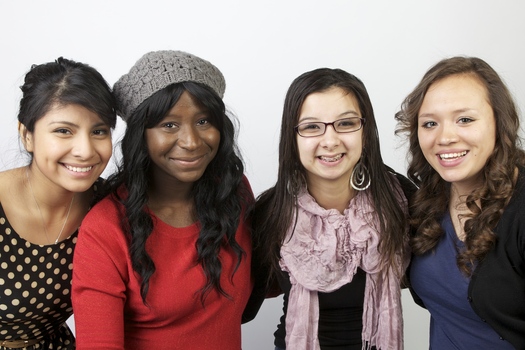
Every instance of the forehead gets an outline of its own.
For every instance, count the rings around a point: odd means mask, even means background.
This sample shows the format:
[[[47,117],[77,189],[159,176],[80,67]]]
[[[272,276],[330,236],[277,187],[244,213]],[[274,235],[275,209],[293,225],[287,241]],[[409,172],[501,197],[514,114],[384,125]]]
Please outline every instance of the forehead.
[[[59,122],[79,124],[85,123],[89,124],[94,123],[99,123],[103,122],[99,115],[83,106],[78,104],[64,104],[54,103],[45,114],[40,117],[36,122],[35,125],[40,124],[58,123]]]
[[[452,75],[439,80],[430,85],[423,99],[422,107],[431,103],[449,103],[453,102],[460,103],[475,103],[486,102],[490,104],[487,87],[485,85],[475,74],[457,74],[456,75]]]
[[[353,112],[360,116],[359,104],[354,94],[338,87],[332,87],[326,90],[309,94],[305,99],[299,111],[299,117],[329,117],[336,116],[342,113]]]

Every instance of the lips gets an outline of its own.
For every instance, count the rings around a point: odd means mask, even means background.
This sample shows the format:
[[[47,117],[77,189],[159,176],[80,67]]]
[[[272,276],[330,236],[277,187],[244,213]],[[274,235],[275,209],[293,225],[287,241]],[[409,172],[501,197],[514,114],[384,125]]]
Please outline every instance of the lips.
[[[339,154],[332,157],[326,156],[319,156],[318,158],[326,162],[335,162],[339,160],[343,157],[343,154]]]
[[[172,158],[175,160],[183,162],[187,162],[189,163],[197,161],[204,157],[205,156],[197,156],[199,157],[187,158]]]
[[[446,153],[438,154],[441,160],[446,160],[444,161],[450,160],[454,160],[463,157],[469,152],[465,151],[464,151],[462,152]]]
[[[64,165],[67,169],[74,172],[81,173],[89,172],[93,167],[94,166],[82,167],[76,167],[68,165]]]

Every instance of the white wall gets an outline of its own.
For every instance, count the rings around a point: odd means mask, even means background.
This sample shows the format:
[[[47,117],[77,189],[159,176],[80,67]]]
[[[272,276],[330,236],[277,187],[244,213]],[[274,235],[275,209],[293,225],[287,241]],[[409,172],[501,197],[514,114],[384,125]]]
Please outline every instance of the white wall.
[[[344,0],[296,0],[236,1],[230,0],[156,1],[109,0],[71,1],[3,0],[0,4],[0,118],[0,170],[21,164],[16,128],[17,105],[21,94],[18,88],[31,64],[49,61],[61,56],[92,64],[113,84],[146,51],[164,49],[179,49],[193,53],[211,61],[221,69],[227,80],[226,103],[238,115],[241,125],[239,141],[247,166],[247,173],[256,194],[271,186],[276,179],[279,124],[285,92],[293,79],[305,71],[320,67],[342,68],[360,77],[369,90],[379,124],[383,155],[386,162],[400,172],[405,172],[405,147],[393,134],[395,124],[393,117],[405,95],[415,86],[427,68],[442,58],[454,55],[474,55],[485,59],[504,77],[522,110],[525,103],[525,48],[523,43],[525,31],[525,2],[518,0],[446,0],[434,1],[412,0],[384,1]],[[243,327],[244,349],[273,349],[272,335],[280,315],[280,297],[266,302],[257,319]],[[414,305],[409,296],[404,294],[406,350],[428,348],[428,314]],[[123,124],[119,123],[114,139],[122,134]]]

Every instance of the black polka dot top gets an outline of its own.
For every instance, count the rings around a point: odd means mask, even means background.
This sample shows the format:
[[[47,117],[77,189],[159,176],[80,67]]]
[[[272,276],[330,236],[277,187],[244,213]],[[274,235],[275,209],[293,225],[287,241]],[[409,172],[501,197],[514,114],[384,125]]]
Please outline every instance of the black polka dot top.
[[[77,240],[77,232],[58,244],[47,245],[43,246],[33,244],[20,237],[12,228],[7,219],[2,206],[0,204],[0,349],[11,349],[7,346],[1,346],[3,341],[27,339],[33,340],[38,339],[38,343],[27,347],[26,349],[75,349],[75,343],[74,338],[65,322],[72,313],[72,308],[70,295],[71,287],[73,251]]]

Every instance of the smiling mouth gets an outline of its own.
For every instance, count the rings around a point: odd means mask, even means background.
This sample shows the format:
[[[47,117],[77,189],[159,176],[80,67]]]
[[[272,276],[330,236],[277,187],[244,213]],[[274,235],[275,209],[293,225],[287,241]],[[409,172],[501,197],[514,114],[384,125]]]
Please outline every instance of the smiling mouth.
[[[202,157],[195,157],[197,158],[185,159],[177,158],[173,158],[173,160],[183,163],[187,163],[189,164],[198,162]]]
[[[343,157],[343,154],[339,154],[333,157],[331,157],[319,156],[318,158],[324,161],[329,162],[335,162],[339,160]]]
[[[84,167],[75,167],[67,165],[65,165],[66,168],[71,171],[81,173],[89,172],[93,167],[94,166]]]
[[[469,152],[466,151],[462,151],[464,152],[454,153],[439,154],[440,159],[445,160],[452,160],[457,159],[463,157]]]

